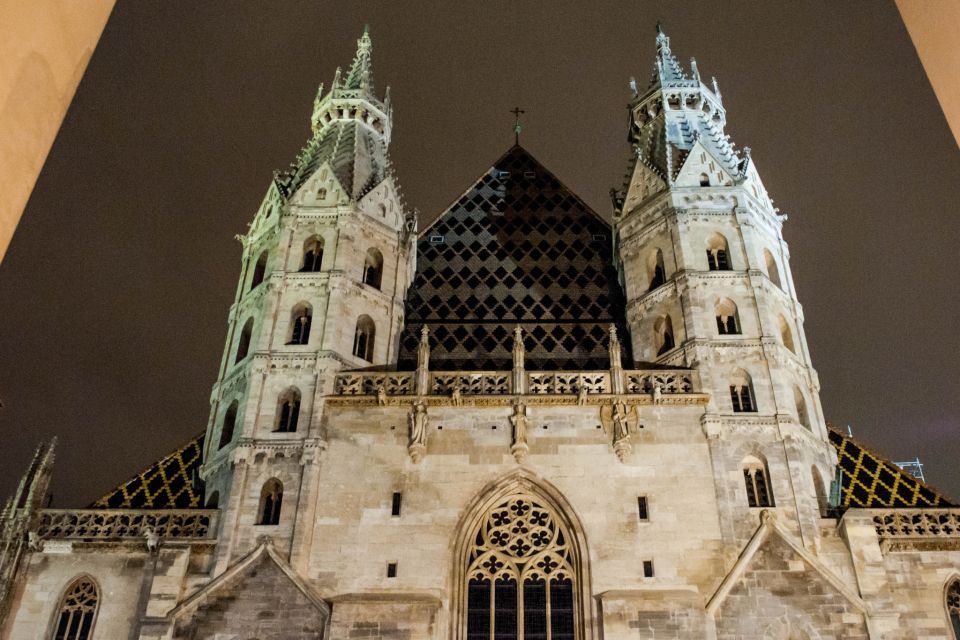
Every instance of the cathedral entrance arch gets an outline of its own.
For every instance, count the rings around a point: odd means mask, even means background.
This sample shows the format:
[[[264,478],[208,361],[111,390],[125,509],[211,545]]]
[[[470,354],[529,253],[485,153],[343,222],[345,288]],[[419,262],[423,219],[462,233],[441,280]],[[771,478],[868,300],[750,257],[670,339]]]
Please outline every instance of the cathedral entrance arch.
[[[521,470],[485,487],[469,507],[461,520],[455,552],[453,600],[453,637],[459,640],[498,640],[502,638],[522,638],[532,640],[585,640],[591,637],[588,612],[589,594],[586,546],[582,527],[561,493],[543,481]]]

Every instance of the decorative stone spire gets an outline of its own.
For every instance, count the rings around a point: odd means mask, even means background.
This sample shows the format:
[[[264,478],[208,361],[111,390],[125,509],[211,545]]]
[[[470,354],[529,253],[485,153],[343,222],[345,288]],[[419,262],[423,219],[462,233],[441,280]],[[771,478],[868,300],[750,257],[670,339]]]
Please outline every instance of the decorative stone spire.
[[[430,355],[429,336],[429,330],[425,324],[421,329],[420,340],[418,347],[418,355],[416,379],[416,390],[418,395],[426,395],[429,391],[429,359]]]
[[[612,391],[615,395],[624,393],[624,379],[622,366],[621,345],[617,333],[616,325],[611,324],[609,331],[609,344],[610,370]]]
[[[525,367],[525,349],[523,341],[523,335],[521,327],[517,325],[514,330],[513,359],[513,368],[512,372],[513,378],[513,391],[517,394],[522,394],[526,392]]]
[[[357,42],[357,51],[343,87],[344,90],[359,90],[372,91],[373,87],[372,78],[372,66],[371,62],[372,50],[372,43],[369,33],[369,25],[365,25],[364,30],[360,38]]]

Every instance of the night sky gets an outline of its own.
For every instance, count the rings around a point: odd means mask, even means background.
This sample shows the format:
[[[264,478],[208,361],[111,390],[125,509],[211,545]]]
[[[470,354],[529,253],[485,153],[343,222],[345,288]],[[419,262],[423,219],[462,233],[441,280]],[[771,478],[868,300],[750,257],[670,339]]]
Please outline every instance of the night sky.
[[[960,289],[955,281],[960,243],[960,155],[893,2],[630,2],[478,3],[346,2],[261,3],[120,1],[105,29],[0,270],[0,497],[10,493],[39,440],[59,436],[53,506],[83,506],[204,429],[240,265],[236,234],[245,231],[276,169],[287,167],[309,136],[309,117],[318,84],[330,85],[336,66],[348,66],[364,23],[371,23],[376,87],[392,86],[394,130],[391,152],[407,202],[421,211],[421,226],[439,214],[513,142],[511,108],[525,108],[522,144],[599,212],[609,218],[608,189],[621,185],[630,151],[626,138],[630,75],[644,88],[653,68],[655,23],[660,18],[683,65],[696,56],[702,77],[717,76],[728,115],[727,131],[740,148],[747,146],[774,201],[789,218],[785,231],[826,417],[881,453],[897,459],[921,457],[931,484],[960,499]]]

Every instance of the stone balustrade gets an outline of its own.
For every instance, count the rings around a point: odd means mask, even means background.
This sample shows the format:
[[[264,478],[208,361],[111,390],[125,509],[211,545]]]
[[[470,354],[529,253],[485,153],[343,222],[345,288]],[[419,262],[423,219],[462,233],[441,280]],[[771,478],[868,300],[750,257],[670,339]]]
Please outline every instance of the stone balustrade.
[[[84,509],[46,509],[41,512],[37,533],[42,540],[66,540],[95,542],[118,541],[135,539],[142,540],[147,529],[151,529],[161,540],[212,540],[216,534],[218,511],[194,509],[172,510]]]
[[[873,522],[882,547],[887,550],[956,549],[960,547],[960,509],[924,509],[920,510],[899,509],[874,513]]]
[[[582,387],[589,394],[612,394],[613,389],[610,371],[567,371],[563,372],[524,372],[527,395],[576,395]],[[430,395],[449,395],[458,386],[462,395],[511,395],[517,393],[513,388],[511,372],[481,371],[458,371],[454,372],[429,372],[429,389]],[[381,388],[390,396],[416,395],[416,372],[345,372],[337,375],[335,381],[335,394],[343,396],[356,395],[376,395]],[[695,373],[690,370],[623,370],[625,392],[629,394],[652,394],[657,387],[663,395],[695,393]]]

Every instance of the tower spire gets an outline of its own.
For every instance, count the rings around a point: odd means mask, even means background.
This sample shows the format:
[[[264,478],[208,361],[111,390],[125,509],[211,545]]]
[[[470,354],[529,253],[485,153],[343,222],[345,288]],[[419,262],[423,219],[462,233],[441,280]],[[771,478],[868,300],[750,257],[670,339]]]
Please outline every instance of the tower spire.
[[[357,42],[357,50],[343,87],[345,90],[356,90],[360,89],[372,91],[372,66],[371,62],[372,48],[372,42],[369,33],[369,25],[365,25],[363,33]]]

